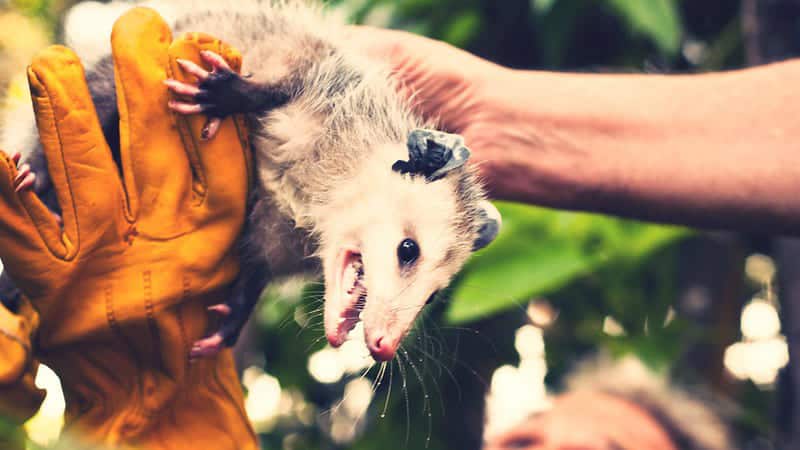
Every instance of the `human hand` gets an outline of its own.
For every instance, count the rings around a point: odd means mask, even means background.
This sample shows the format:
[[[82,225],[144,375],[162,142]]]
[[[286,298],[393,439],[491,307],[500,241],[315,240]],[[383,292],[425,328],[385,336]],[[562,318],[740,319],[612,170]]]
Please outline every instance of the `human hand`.
[[[356,26],[350,28],[351,37],[358,41],[366,54],[389,65],[398,81],[401,94],[409,98],[416,112],[428,119],[434,120],[446,131],[461,134],[472,152],[471,163],[476,164],[492,197],[532,202],[544,205],[569,206],[576,162],[583,159],[554,131],[558,125],[536,116],[536,105],[547,102],[542,90],[533,93],[533,88],[546,89],[546,82],[527,77],[527,73],[502,67],[445,43],[403,31]]]
[[[224,120],[214,141],[200,140],[204,117],[175,117],[168,108],[167,78],[188,79],[177,63],[178,58],[199,61],[200,50],[214,50],[236,69],[242,60],[237,52],[208,35],[190,34],[173,42],[168,26],[153,10],[135,7],[115,23],[112,42],[120,120],[121,178],[94,110],[80,62],[71,50],[55,45],[38,54],[28,71],[39,134],[62,211],[63,228],[31,190],[17,192],[13,181],[17,172],[15,161],[0,151],[0,254],[11,277],[42,318],[36,341],[35,355],[58,373],[65,388],[70,429],[81,431],[80,440],[117,447],[134,441],[143,448],[192,446],[197,449],[257,448],[244,412],[241,392],[230,352],[189,365],[189,348],[210,327],[207,306],[221,302],[238,270],[235,247],[244,220],[249,177],[248,149],[240,121]]]

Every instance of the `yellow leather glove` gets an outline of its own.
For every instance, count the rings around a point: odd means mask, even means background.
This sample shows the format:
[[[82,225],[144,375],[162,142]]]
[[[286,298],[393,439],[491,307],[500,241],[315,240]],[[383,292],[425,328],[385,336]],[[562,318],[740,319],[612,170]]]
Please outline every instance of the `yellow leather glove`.
[[[38,54],[28,72],[39,132],[63,216],[63,229],[32,192],[14,193],[15,164],[5,155],[0,156],[0,256],[12,278],[37,311],[41,321],[33,348],[34,357],[53,368],[62,380],[67,406],[66,429],[73,448],[193,449],[236,450],[257,448],[256,439],[243,409],[243,396],[229,349],[217,357],[189,363],[190,346],[210,329],[207,306],[223,302],[238,271],[235,244],[245,218],[249,171],[246,135],[241,121],[226,120],[213,141],[199,139],[204,117],[179,118],[167,109],[169,96],[163,82],[167,77],[190,81],[176,63],[176,57],[199,61],[199,50],[211,50],[224,56],[236,71],[242,62],[239,53],[207,35],[190,34],[173,42],[168,25],[151,9],[137,8],[125,14],[114,26],[112,41],[120,119],[122,177],[106,143],[85,83],[84,71],[74,52],[56,45]]]
[[[38,316],[28,301],[23,298],[15,315],[0,304],[0,450],[25,450],[25,440],[21,425],[37,411],[44,397],[45,392],[35,387],[34,380],[38,364],[32,357],[31,340],[38,327]]]

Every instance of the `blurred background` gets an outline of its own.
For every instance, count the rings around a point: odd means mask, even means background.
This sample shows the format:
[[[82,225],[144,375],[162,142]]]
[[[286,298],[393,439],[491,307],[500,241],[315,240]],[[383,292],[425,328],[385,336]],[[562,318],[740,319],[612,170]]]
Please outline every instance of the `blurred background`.
[[[685,386],[705,388],[713,397],[737,406],[732,422],[742,449],[795,448],[800,390],[789,356],[800,344],[789,330],[800,328],[800,314],[788,306],[791,298],[800,297],[800,269],[795,268],[799,244],[769,236],[712,233],[647,224],[595,215],[562,212],[499,202],[505,225],[496,243],[476,255],[441,299],[428,309],[392,364],[373,367],[364,346],[355,340],[334,351],[322,339],[319,286],[294,279],[268,291],[237,349],[249,414],[267,449],[384,449],[388,448],[479,449],[483,433],[497,433],[535,411],[543,410],[567,373],[585,358],[598,354],[637,357],[651,370]],[[800,46],[800,2],[793,0],[336,0],[329,2],[337,15],[354,22],[404,29],[443,40],[501,64],[519,68],[574,71],[688,73],[739,68],[794,56]],[[114,18],[131,4],[87,2],[64,0],[0,0],[0,90],[4,114],[30,114],[24,69],[34,52],[52,42],[63,42],[84,50],[85,61],[93,61],[104,50]],[[41,413],[27,424],[32,448],[46,448],[57,437],[64,405],[55,374],[43,367],[36,381],[50,392]]]

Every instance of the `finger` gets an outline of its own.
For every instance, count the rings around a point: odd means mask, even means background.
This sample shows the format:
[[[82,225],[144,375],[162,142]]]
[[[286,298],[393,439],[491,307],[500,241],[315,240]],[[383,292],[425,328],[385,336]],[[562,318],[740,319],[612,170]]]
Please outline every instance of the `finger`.
[[[201,51],[200,54],[203,60],[216,70],[220,70],[231,71],[232,69],[224,58],[218,54],[214,52],[206,50],[207,51]]]
[[[21,158],[21,153],[19,152],[14,152],[12,155],[11,159],[15,164],[19,164],[19,162]]]
[[[47,161],[48,170],[63,214],[66,252],[59,257],[71,259],[79,249],[83,239],[107,230],[121,203],[121,190],[117,169],[99,123],[87,85],[84,70],[78,58],[71,50],[61,46],[52,46],[37,54],[28,70],[28,79],[32,95],[40,141]],[[48,212],[46,218],[52,226],[57,226]]]
[[[245,126],[241,117],[228,118],[221,120],[209,119],[196,115],[181,118],[180,123],[184,125],[185,134],[191,144],[187,151],[198,178],[204,189],[204,193],[207,197],[204,207],[215,214],[231,214],[237,216],[244,213],[242,200],[246,198],[250,175],[249,164],[250,153]],[[201,51],[208,50],[222,57],[233,72],[238,72],[241,68],[241,55],[235,50],[211,36],[201,33],[187,33],[175,41],[170,48],[170,55],[174,62],[176,80],[191,83],[190,75],[183,72],[177,63],[178,59],[199,59],[211,69],[212,64],[199,55]],[[204,135],[216,138],[212,139],[203,139]]]
[[[163,80],[175,78],[168,73],[169,58],[167,53],[172,39],[169,27],[155,11],[148,8],[138,7],[130,10],[117,20],[112,30],[112,52],[114,61],[120,123],[121,158],[131,220],[136,219],[138,228],[153,236],[172,236],[184,230],[189,224],[174,218],[184,216],[180,213],[193,199],[193,178],[180,133],[176,129],[174,116],[167,107],[170,96]]]
[[[171,79],[167,79],[164,83],[173,94],[194,97],[200,94],[206,92],[196,86]]]
[[[169,108],[174,111],[184,115],[199,114],[203,112],[206,107],[205,105],[174,101],[170,100],[168,103]]]
[[[210,72],[207,71],[198,65],[191,61],[183,59],[177,59],[177,62],[183,70],[187,73],[192,75],[196,77],[199,83],[205,81],[210,76]]]
[[[210,118],[202,130],[201,136],[203,140],[209,140],[214,138],[218,132],[223,119],[218,118]]]

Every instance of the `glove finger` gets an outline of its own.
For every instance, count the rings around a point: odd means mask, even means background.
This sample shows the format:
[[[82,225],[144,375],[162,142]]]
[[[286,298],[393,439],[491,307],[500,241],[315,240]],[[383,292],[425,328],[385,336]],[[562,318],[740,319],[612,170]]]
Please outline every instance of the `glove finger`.
[[[192,186],[193,177],[180,134],[176,130],[175,118],[167,105],[169,97],[164,81],[168,78],[167,73],[169,63],[168,50],[172,40],[170,28],[153,9],[139,7],[130,10],[115,23],[112,34],[112,45],[120,119],[120,138],[124,180],[132,216],[137,218],[140,228],[147,228],[149,233],[172,234],[174,227],[183,228],[185,224],[179,223],[182,215],[176,214],[193,195]]]
[[[61,46],[51,46],[39,53],[28,70],[28,75],[40,138],[47,161],[48,169],[61,207],[64,227],[64,252],[56,255],[64,259],[72,259],[80,247],[82,240],[91,240],[94,235],[108,228],[110,212],[119,211],[122,200],[120,182],[110,149],[106,142],[86,83],[84,70],[78,58],[71,50]],[[48,222],[56,222],[51,214]]]
[[[186,151],[196,177],[197,189],[207,200],[205,204],[217,214],[221,208],[238,208],[243,215],[250,173],[250,153],[244,121],[240,116],[230,117],[223,120],[216,135],[211,139],[201,139],[202,131],[208,119],[201,115],[179,117],[179,127],[184,137]],[[235,72],[240,72],[242,59],[241,54],[236,50],[210,35],[199,33],[187,33],[174,41],[169,50],[171,74],[175,79],[188,83],[193,83],[192,76],[180,70],[177,59],[201,61],[200,51],[209,50],[222,56]]]
[[[47,208],[31,190],[16,192],[15,179],[17,172],[16,164],[4,152],[0,151],[0,258],[4,261],[5,269],[12,273],[16,269],[33,270],[36,261],[50,259],[41,257],[50,253],[60,257],[66,255],[72,246],[68,239],[62,239],[61,229]]]

